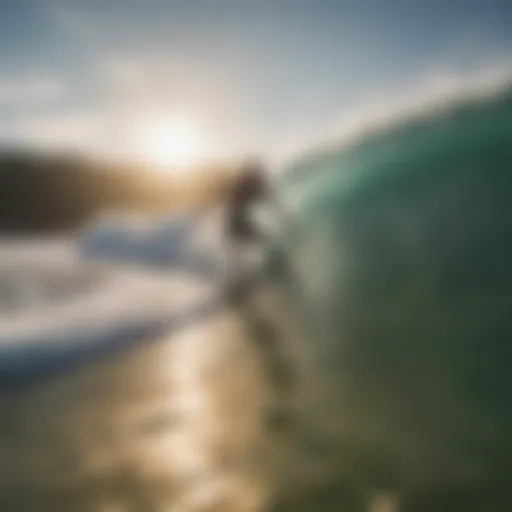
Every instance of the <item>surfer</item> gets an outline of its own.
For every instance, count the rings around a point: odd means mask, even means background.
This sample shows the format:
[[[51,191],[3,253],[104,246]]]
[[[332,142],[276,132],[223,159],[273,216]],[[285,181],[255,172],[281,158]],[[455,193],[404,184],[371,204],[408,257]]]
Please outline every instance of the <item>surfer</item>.
[[[241,165],[236,178],[229,190],[226,208],[226,240],[230,262],[228,271],[227,294],[230,299],[239,298],[247,288],[251,279],[246,274],[246,263],[247,251],[255,250],[263,241],[264,237],[262,232],[253,218],[254,208],[257,204],[269,197],[269,189],[266,178],[264,165],[258,160],[249,160]]]

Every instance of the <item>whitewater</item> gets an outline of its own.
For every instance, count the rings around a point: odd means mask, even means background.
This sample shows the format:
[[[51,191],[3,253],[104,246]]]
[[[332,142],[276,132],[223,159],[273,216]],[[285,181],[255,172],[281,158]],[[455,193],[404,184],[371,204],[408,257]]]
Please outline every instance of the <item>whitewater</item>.
[[[168,334],[182,321],[198,319],[217,303],[214,293],[226,271],[222,266],[221,246],[212,229],[212,220],[197,219],[192,214],[134,222],[130,218],[105,219],[73,236],[33,240],[0,239],[0,386],[4,387],[19,382],[28,383],[30,379],[48,371],[64,370],[74,364],[102,356],[111,351]]]

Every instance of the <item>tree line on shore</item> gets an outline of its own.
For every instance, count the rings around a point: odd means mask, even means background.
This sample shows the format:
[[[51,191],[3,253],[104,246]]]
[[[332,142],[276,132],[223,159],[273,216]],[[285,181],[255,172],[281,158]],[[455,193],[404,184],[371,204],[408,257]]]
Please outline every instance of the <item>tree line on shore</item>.
[[[193,173],[196,179],[184,180],[172,180],[172,174],[159,173],[146,166],[138,165],[100,162],[80,156],[58,154],[44,155],[25,152],[3,151],[0,155],[0,234],[18,234],[25,235],[54,233],[77,229],[86,224],[94,217],[108,211],[118,211],[149,213],[169,212],[176,208],[185,207],[217,195],[225,186],[226,182],[224,169],[212,167],[201,173]]]

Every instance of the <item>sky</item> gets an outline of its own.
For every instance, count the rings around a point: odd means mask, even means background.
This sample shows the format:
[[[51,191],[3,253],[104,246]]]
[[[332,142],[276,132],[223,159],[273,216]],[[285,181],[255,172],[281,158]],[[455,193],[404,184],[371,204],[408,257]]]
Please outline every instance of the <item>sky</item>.
[[[78,149],[97,154],[133,156],[141,130],[163,119],[187,118],[202,132],[212,155],[226,157],[252,153],[274,155],[336,125],[347,110],[386,90],[392,95],[438,73],[463,73],[473,68],[507,62],[512,54],[512,3],[508,0],[77,0],[0,0],[0,144]]]

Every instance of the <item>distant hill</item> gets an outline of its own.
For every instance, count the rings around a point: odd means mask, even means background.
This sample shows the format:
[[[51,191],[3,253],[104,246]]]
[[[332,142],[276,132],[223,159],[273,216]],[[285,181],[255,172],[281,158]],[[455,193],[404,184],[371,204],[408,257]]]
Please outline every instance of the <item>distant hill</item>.
[[[194,179],[174,181],[163,173],[157,173],[148,168],[126,164],[107,164],[74,155],[40,155],[23,152],[0,152],[0,234],[41,234],[71,230],[82,226],[95,216],[105,211],[154,212],[167,212],[216,198],[226,185],[226,167],[207,168],[202,172],[193,172]]]

